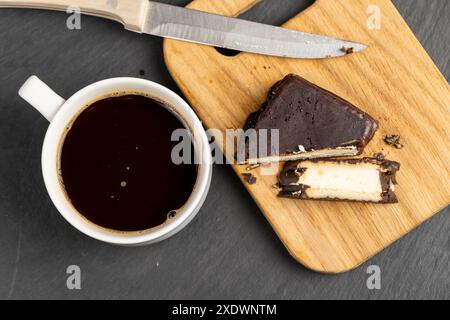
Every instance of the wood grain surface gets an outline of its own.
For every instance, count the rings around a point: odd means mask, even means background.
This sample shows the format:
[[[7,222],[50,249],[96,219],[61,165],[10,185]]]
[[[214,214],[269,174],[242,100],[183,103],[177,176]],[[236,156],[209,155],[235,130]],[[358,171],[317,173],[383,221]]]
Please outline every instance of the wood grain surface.
[[[242,127],[248,114],[257,110],[264,100],[271,85],[289,73],[296,73],[350,101],[380,121],[380,130],[366,149],[365,156],[382,151],[391,159],[401,162],[402,168],[399,174],[397,192],[401,203],[393,205],[295,201],[277,198],[277,191],[272,188],[277,176],[263,176],[255,171],[258,181],[256,185],[246,187],[292,256],[308,268],[323,273],[341,273],[356,267],[413,229],[449,204],[450,198],[449,169],[450,147],[449,121],[450,91],[447,82],[409,28],[390,0],[319,0],[307,10],[286,23],[284,27],[353,40],[371,45],[366,52],[337,59],[323,60],[300,60],[276,58],[244,53],[234,57],[224,57],[213,48],[166,39],[164,50],[166,63],[171,74],[207,127],[223,130]],[[252,0],[195,0],[189,7],[200,10],[234,16],[246,10],[258,1]],[[400,134],[406,147],[400,150],[385,145],[382,138],[388,134]],[[367,22],[374,5],[381,10],[381,29],[369,28]],[[233,166],[238,174],[245,172],[245,167]]]

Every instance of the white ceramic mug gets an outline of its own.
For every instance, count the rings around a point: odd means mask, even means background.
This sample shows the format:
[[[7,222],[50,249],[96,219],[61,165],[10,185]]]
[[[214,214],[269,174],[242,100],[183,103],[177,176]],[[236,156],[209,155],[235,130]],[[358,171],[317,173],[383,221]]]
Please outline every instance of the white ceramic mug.
[[[55,206],[62,215],[70,224],[83,233],[95,239],[113,244],[133,246],[150,244],[166,239],[174,235],[182,229],[195,217],[203,203],[209,190],[212,173],[212,159],[207,135],[200,121],[194,112],[184,100],[172,91],[156,83],[142,79],[130,78],[115,78],[102,81],[90,85],[79,91],[66,101],[35,76],[32,76],[27,80],[19,91],[19,95],[39,111],[50,123],[43,146],[42,155],[42,171],[47,190]],[[58,170],[60,141],[65,132],[66,128],[81,110],[88,104],[100,97],[116,92],[127,92],[125,91],[142,92],[166,103],[172,110],[190,129],[195,145],[196,155],[199,163],[197,180],[193,192],[185,205],[177,213],[176,217],[159,227],[140,232],[116,232],[102,228],[84,218],[70,203],[61,184]]]

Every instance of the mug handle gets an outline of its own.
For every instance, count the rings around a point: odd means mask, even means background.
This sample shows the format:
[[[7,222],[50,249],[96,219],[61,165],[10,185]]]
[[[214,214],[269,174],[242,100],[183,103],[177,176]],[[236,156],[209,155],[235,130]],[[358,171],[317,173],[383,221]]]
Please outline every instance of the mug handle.
[[[65,99],[64,99],[57,94],[47,85],[36,76],[34,75],[29,78],[26,81],[19,90],[18,94],[21,97],[36,109],[50,122],[51,122],[54,117],[61,106],[65,103]]]

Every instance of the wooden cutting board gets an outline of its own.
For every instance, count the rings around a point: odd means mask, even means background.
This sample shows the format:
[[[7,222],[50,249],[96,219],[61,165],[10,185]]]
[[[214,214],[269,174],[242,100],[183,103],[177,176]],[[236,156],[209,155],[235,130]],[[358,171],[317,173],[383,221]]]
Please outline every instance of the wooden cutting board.
[[[174,79],[206,126],[222,130],[242,127],[249,113],[256,111],[264,100],[271,85],[289,73],[295,73],[320,86],[325,88],[350,101],[379,120],[380,129],[365,151],[365,156],[382,151],[391,159],[401,162],[402,168],[399,174],[397,192],[401,203],[392,205],[301,201],[277,198],[277,191],[271,187],[277,181],[276,176],[260,176],[258,170],[254,171],[259,181],[254,185],[244,184],[292,256],[307,268],[324,273],[340,273],[353,269],[397,240],[445,207],[450,203],[450,176],[449,172],[450,154],[450,92],[449,85],[411,31],[390,0],[318,0],[314,5],[285,24],[286,28],[349,39],[371,45],[367,51],[337,59],[321,60],[300,60],[268,57],[245,53],[232,57],[223,56],[211,47],[170,40],[166,40],[164,50],[166,63]],[[236,16],[256,4],[258,0],[194,0],[189,7],[204,11],[232,16]],[[383,137],[388,134],[401,134],[405,149],[397,150],[384,144]],[[377,13],[378,8],[381,15],[381,28],[377,28],[370,16]],[[233,166],[238,174],[245,172],[245,166]]]

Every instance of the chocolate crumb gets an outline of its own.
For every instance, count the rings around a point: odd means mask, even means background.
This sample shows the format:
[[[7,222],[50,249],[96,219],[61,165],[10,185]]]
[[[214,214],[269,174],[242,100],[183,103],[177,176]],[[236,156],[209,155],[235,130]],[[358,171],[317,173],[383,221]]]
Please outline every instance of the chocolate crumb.
[[[348,55],[349,54],[353,54],[354,52],[354,48],[352,47],[344,47],[343,46],[342,51]]]
[[[273,188],[279,191],[283,189],[282,188],[280,184],[281,183],[277,183],[273,185],[272,184],[272,188]]]
[[[404,145],[400,143],[401,136],[399,135],[386,135],[384,139],[385,143],[391,146],[393,146],[398,149],[402,149],[404,146]]]
[[[373,156],[373,158],[377,159],[379,161],[383,161],[385,160],[385,156],[384,154],[380,152],[381,153],[375,153]]]
[[[251,185],[255,184],[257,181],[256,177],[249,173],[245,173],[241,175],[243,176],[243,177],[246,182]]]

